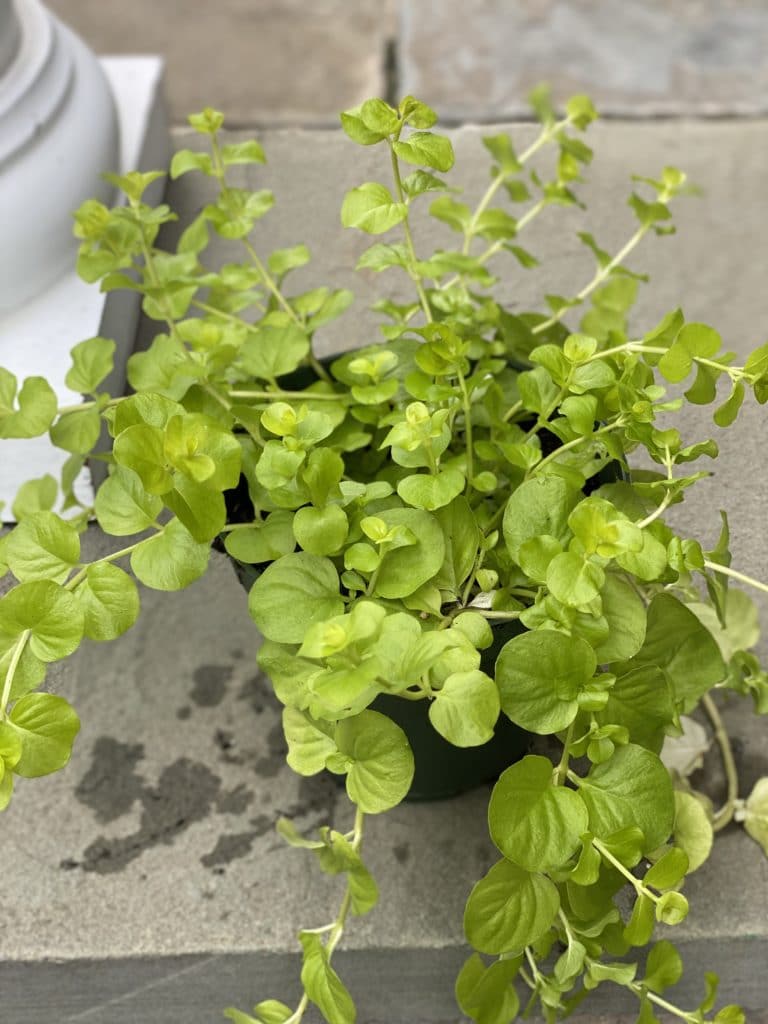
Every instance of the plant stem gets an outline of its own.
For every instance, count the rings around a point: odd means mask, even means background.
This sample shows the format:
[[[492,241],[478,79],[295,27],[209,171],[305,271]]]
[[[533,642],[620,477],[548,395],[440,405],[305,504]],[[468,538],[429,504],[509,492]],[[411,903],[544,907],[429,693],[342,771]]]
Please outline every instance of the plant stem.
[[[142,544],[150,538],[145,537],[141,540],[133,544],[95,560],[82,568],[64,584],[64,589],[69,590],[74,590],[83,580],[86,576],[88,567],[95,564],[113,562],[130,554]],[[163,527],[155,525],[154,527],[157,532],[161,531]]]
[[[658,902],[658,897],[638,879],[610,852],[600,840],[593,838],[592,843],[593,847],[599,852],[601,856],[620,872],[632,885],[639,896],[643,895],[647,896],[655,902]]]
[[[563,785],[567,776],[570,757],[570,747],[573,740],[573,736],[576,720],[574,719],[569,726],[567,732],[560,761],[554,772],[554,783],[556,786]]]
[[[465,424],[465,445],[467,464],[466,492],[469,493],[472,487],[471,481],[474,477],[473,444],[473,432],[471,416],[471,402],[465,379],[460,370],[457,371],[458,380],[462,395],[462,403],[464,412]]]
[[[574,448],[586,441],[584,437],[578,437],[570,441],[561,445],[530,470],[526,477],[534,476],[540,471],[542,467],[554,460],[561,454],[566,451]],[[608,424],[594,432],[592,436],[594,438],[624,426],[624,420],[620,418]]]
[[[699,1019],[687,1012],[675,1006],[656,994],[650,991],[637,982],[629,982],[626,987],[641,998],[644,996],[660,1008],[683,1020],[692,1024]]]
[[[768,594],[768,585],[731,568],[705,559],[704,564],[705,567],[717,573],[721,573],[747,585],[751,586]]]
[[[591,280],[582,288],[576,296],[576,304],[580,304],[596,289],[639,243],[649,229],[649,225],[645,224],[639,227],[622,248],[606,265],[598,269]],[[571,306],[561,309],[547,320],[540,323],[532,328],[532,334],[539,334],[558,323]]]
[[[60,417],[67,414],[83,410],[92,407],[98,403],[94,400],[90,400],[79,403],[60,407],[56,413]],[[130,397],[126,395],[110,398],[101,408],[106,408],[116,405]]]
[[[420,303],[428,324],[433,322],[433,317],[420,275],[417,269],[418,262],[409,222],[406,198],[403,188],[398,159],[391,140],[388,140],[393,174],[398,200],[406,209],[406,215],[402,223],[410,261],[409,273],[414,283]]]
[[[237,390],[228,390],[227,394],[231,398],[249,398],[261,400],[302,399],[306,401],[327,401],[344,402],[349,401],[348,395],[340,394],[318,393],[303,391],[274,390],[270,391],[262,390]]]
[[[31,634],[31,630],[27,629],[22,632],[17,640],[5,677],[2,694],[0,698],[0,721],[4,721],[7,717],[7,707],[10,697],[13,681],[25,648]]]
[[[521,610],[510,612],[497,612],[469,606],[465,610],[473,611],[477,612],[485,618],[491,620],[512,621],[520,618]]]
[[[720,810],[715,813],[713,821],[713,829],[716,833],[727,826],[733,818],[739,790],[738,774],[729,737],[718,709],[710,694],[705,694],[702,698],[702,706],[712,726],[714,735],[719,748],[727,783],[727,797],[726,802]]]

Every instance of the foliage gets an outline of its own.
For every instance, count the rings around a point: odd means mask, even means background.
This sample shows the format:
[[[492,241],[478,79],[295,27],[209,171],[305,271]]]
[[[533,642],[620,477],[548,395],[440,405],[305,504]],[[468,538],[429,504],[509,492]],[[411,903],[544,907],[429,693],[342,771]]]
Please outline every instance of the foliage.
[[[361,855],[365,816],[387,812],[406,797],[414,773],[414,756],[400,727],[370,706],[381,693],[427,702],[433,728],[458,748],[485,743],[502,714],[534,734],[558,737],[559,762],[533,752],[505,770],[491,793],[488,827],[501,858],[470,892],[463,925],[474,951],[456,982],[462,1012],[479,1024],[511,1022],[527,1001],[553,1021],[605,981],[636,994],[643,1024],[661,1008],[688,1022],[744,1020],[738,1007],[725,1007],[713,1019],[714,981],[698,1009],[681,1010],[661,995],[683,971],[677,951],[663,938],[637,963],[631,950],[649,946],[658,922],[673,926],[687,915],[683,879],[706,860],[714,832],[738,813],[753,836],[766,847],[765,779],[746,802],[739,801],[730,749],[709,691],[717,687],[751,695],[758,713],[768,710],[768,680],[751,651],[758,631],[747,595],[728,589],[729,579],[755,582],[730,567],[727,522],[715,551],[675,532],[663,517],[706,472],[690,465],[718,454],[714,440],[686,440],[668,417],[688,403],[717,405],[713,418],[720,429],[733,422],[747,393],[768,401],[768,345],[738,367],[713,329],[672,312],[640,338],[629,335],[628,316],[641,279],[625,262],[646,233],[670,233],[670,203],[687,189],[685,175],[672,167],[641,181],[629,200],[636,230],[613,257],[586,231],[578,236],[596,260],[594,274],[576,295],[545,294],[544,311],[509,312],[492,290],[510,258],[525,270],[538,262],[519,242],[526,225],[555,206],[580,204],[577,187],[593,154],[581,137],[596,113],[586,97],[574,97],[559,117],[542,90],[532,97],[541,130],[522,153],[503,133],[483,139],[492,161],[491,181],[474,210],[443,180],[455,160],[450,139],[432,131],[437,115],[411,96],[395,108],[373,99],[341,115],[352,142],[387,150],[393,182],[364,182],[346,194],[341,223],[377,237],[357,265],[367,273],[397,273],[414,289],[412,302],[377,301],[383,337],[323,363],[315,355],[315,333],[348,310],[353,293],[328,287],[290,288],[290,275],[311,260],[303,243],[261,257],[250,236],[274,203],[270,191],[245,187],[239,167],[265,161],[257,142],[222,142],[222,115],[207,109],[189,120],[208,145],[176,153],[170,175],[204,174],[216,193],[167,252],[157,239],[174,212],[141,198],[155,173],[115,177],[127,201],[111,210],[91,200],[76,213],[79,273],[103,288],[136,290],[159,329],[149,349],[129,359],[130,397],[111,396],[102,389],[113,363],[114,344],[97,336],[75,346],[67,384],[86,396],[81,404],[60,408],[46,380],[0,371],[0,437],[45,435],[70,455],[60,484],[48,476],[24,484],[12,508],[20,523],[0,540],[0,568],[11,586],[0,600],[0,804],[9,803],[15,779],[55,772],[67,762],[80,723],[66,699],[40,692],[48,664],[73,654],[83,638],[107,642],[129,629],[140,611],[136,583],[173,592],[204,574],[213,542],[260,572],[248,595],[249,610],[264,639],[259,658],[283,704],[289,766],[304,776],[327,770],[343,777],[356,816],[349,832],[327,827],[309,839],[281,820],[283,839],[316,855],[321,870],[347,880],[335,921],[301,931],[303,996],[295,1009],[269,998],[249,1013],[227,1010],[235,1024],[298,1024],[311,1002],[331,1024],[351,1024],[356,1007],[331,961],[350,916],[370,911],[379,893]],[[659,754],[700,704],[712,720],[729,776],[729,800],[716,814],[695,796],[685,771],[669,773]],[[79,503],[72,481],[94,449],[110,466],[92,509]],[[419,256],[410,219],[418,206],[446,227],[445,249]],[[97,561],[82,561],[79,536],[94,515],[103,532],[128,542]],[[488,674],[480,666],[497,624],[520,624]],[[211,268],[205,254],[214,234],[242,249],[242,260]],[[626,474],[628,456],[640,450],[656,468]],[[533,157],[554,149],[556,170],[548,179]],[[99,451],[105,425],[111,444]]]

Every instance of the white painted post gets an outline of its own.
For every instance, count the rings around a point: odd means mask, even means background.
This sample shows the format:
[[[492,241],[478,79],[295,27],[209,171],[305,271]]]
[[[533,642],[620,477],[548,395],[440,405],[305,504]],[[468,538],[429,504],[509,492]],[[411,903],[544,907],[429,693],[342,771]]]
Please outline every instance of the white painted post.
[[[20,33],[18,20],[12,0],[0,0],[0,75],[6,69],[15,55],[19,44]]]
[[[94,196],[109,204],[113,197],[111,188],[100,178],[103,171],[147,170],[168,167],[171,145],[162,89],[163,61],[156,56],[98,58],[37,0],[0,0],[0,364],[20,380],[42,373],[49,380],[62,404],[71,404],[79,398],[64,381],[71,362],[68,350],[77,342],[99,333],[117,342],[115,368],[106,386],[113,394],[121,394],[125,385],[125,364],[134,342],[140,307],[137,294],[127,291],[106,294],[78,279],[75,269],[76,243],[72,233],[72,214],[83,201]],[[57,478],[67,456],[44,436],[28,440],[2,440],[0,455],[0,521],[12,519],[11,503],[22,481],[50,472]],[[92,502],[91,470],[86,469],[76,484],[83,501]],[[159,203],[165,182],[157,180],[147,189],[147,202]]]
[[[0,225],[0,313],[15,309],[48,286],[72,263],[76,247],[72,234],[72,213],[89,195],[108,200],[113,190],[99,176],[106,170],[119,170],[119,153],[117,115],[109,84],[94,54],[37,0],[0,0]]]

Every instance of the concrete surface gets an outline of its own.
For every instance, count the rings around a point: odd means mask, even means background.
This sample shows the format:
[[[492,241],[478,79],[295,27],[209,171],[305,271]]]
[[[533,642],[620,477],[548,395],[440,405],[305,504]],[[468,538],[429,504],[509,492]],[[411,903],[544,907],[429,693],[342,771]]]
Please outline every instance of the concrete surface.
[[[297,0],[218,0],[214,4],[192,0],[131,0],[50,0],[48,6],[72,27],[99,53],[159,53],[167,60],[167,90],[173,118],[184,123],[187,115],[207,105],[223,110],[232,124],[338,124],[338,112],[387,90],[387,43],[396,33],[396,0],[315,0],[310,4]]]
[[[4,940],[0,979],[3,1022],[31,1024],[55,1006],[59,1024],[210,1023],[230,1002],[247,1009],[256,999],[295,995],[298,970],[295,934],[300,925],[319,926],[334,915],[340,883],[322,877],[300,851],[285,850],[272,831],[276,816],[289,813],[304,830],[327,822],[345,828],[349,812],[331,780],[299,780],[286,768],[277,707],[253,662],[257,641],[238,583],[219,555],[205,580],[178,595],[147,594],[143,617],[133,632],[107,647],[88,646],[52,676],[53,686],[72,700],[84,721],[71,766],[57,777],[22,784],[1,825],[4,895],[0,916]],[[709,320],[741,353],[766,335],[764,151],[765,121],[745,123],[609,124],[594,133],[599,157],[584,195],[593,210],[591,229],[600,243],[615,249],[634,228],[623,202],[630,171],[649,173],[670,162],[683,164],[707,192],[705,199],[680,202],[677,237],[646,242],[630,265],[654,273],[635,322],[641,330],[679,301],[689,317]],[[469,888],[492,861],[485,823],[486,790],[445,804],[404,806],[370,823],[369,861],[382,889],[382,903],[371,916],[352,924],[337,965],[360,1004],[360,1024],[455,1024],[452,979],[464,953],[460,914]],[[757,967],[768,959],[768,864],[754,843],[734,827],[721,837],[711,862],[688,882],[692,916],[675,932],[688,965],[679,1000],[696,1003],[703,969],[721,970],[724,1001],[742,999],[759,1024],[768,1009],[768,978]],[[295,282],[349,284],[356,256],[369,240],[338,227],[337,209],[346,187],[385,174],[376,151],[356,150],[340,133],[275,131],[262,134],[270,162],[257,176],[275,188],[279,204],[254,240],[261,251],[306,239],[317,259]],[[724,442],[722,465],[681,517],[708,540],[717,533],[717,509],[725,503],[732,510],[734,564],[761,578],[768,577],[763,532],[767,485],[764,475],[765,412],[750,406]],[[524,243],[546,261],[549,277],[514,270],[503,290],[514,309],[548,290],[566,291],[591,276],[590,257],[574,239],[580,217],[554,209],[532,228]],[[726,713],[737,733],[744,791],[768,769],[764,723],[735,701]],[[461,179],[486,180],[477,128],[455,133]],[[328,350],[375,337],[370,317],[349,313],[323,339]],[[634,1019],[616,991],[606,986],[583,1024]],[[206,200],[187,177],[170,188],[170,201],[188,215]],[[705,409],[689,420],[694,436],[715,435]],[[385,276],[363,283],[362,300],[375,284],[398,289],[398,278]],[[422,253],[440,228],[416,236]],[[90,551],[104,550],[96,531],[87,537]]]
[[[225,110],[234,124],[338,124],[338,111],[373,95],[398,97],[411,92],[437,105],[443,116],[456,120],[527,116],[525,97],[530,87],[546,79],[561,98],[573,91],[590,91],[608,114],[634,117],[661,114],[764,114],[768,108],[768,10],[762,0],[634,0],[629,4],[610,0],[438,0],[322,0],[310,4],[295,0],[221,0],[214,4],[191,0],[131,0],[49,0],[49,6],[76,29],[97,52],[160,52],[169,62],[168,90],[175,121],[206,104]]]
[[[605,0],[466,0],[460,4],[434,0],[412,0],[401,5],[401,91],[414,93],[455,119],[525,116],[527,91],[544,80],[550,82],[557,97],[577,92],[588,92],[604,113],[617,116],[764,114],[768,106],[768,9],[762,0],[637,0],[627,3]]]

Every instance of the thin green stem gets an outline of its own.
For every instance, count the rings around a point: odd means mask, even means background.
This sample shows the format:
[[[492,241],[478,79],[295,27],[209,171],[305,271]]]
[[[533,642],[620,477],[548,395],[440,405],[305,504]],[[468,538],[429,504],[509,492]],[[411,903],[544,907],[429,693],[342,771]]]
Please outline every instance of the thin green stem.
[[[64,589],[69,590],[74,590],[86,577],[88,568],[90,565],[113,562],[129,555],[146,541],[151,538],[146,537],[141,540],[134,543],[126,547],[110,553],[98,559],[79,569],[64,585]],[[153,523],[153,528],[158,532],[162,531],[163,527]]]
[[[399,203],[406,207],[406,215],[402,222],[410,262],[409,273],[414,283],[420,303],[428,324],[433,322],[432,312],[417,268],[418,261],[409,222],[406,198],[401,177],[398,158],[390,139],[389,144],[392,169],[395,186]]]
[[[220,394],[218,390],[207,382],[202,385],[203,390],[208,394],[227,411],[231,411],[232,403],[228,398]]]
[[[750,586],[763,592],[768,593],[768,585],[762,582],[724,565],[705,559],[704,564],[705,568],[709,569],[717,573],[721,573],[746,585]]]
[[[20,634],[16,642],[5,677],[2,694],[0,698],[0,721],[4,721],[7,717],[7,707],[10,697],[14,678],[27,643],[31,635],[31,630],[27,629]]]
[[[674,491],[668,490],[657,508],[651,513],[643,519],[635,524],[641,529],[645,528],[662,516],[674,499]]]
[[[675,495],[671,488],[668,489],[658,507],[651,513],[643,519],[635,524],[641,529],[646,527],[658,519],[670,505],[674,499]],[[674,482],[673,473],[673,468],[674,462],[669,447],[664,445],[665,455],[664,462],[667,472],[667,480],[670,484]]]
[[[232,323],[240,327],[252,330],[256,330],[256,325],[247,322],[235,315],[219,309],[200,300],[193,299],[191,303],[192,306],[215,317]],[[266,312],[266,307],[261,303],[254,301],[253,305],[262,312]]]
[[[644,996],[657,1006],[676,1016],[689,1024],[694,1024],[699,1018],[692,1014],[687,1012],[672,1004],[660,996],[652,992],[637,982],[630,982],[625,987],[629,988],[632,992],[642,998]]]
[[[296,1008],[291,1015],[285,1022],[285,1024],[300,1024],[309,1005],[309,998],[305,991],[300,1001]]]
[[[89,400],[79,403],[60,407],[57,412],[58,417],[71,413],[84,410],[100,403],[95,400]],[[106,402],[101,405],[101,408],[113,407],[131,396],[125,396],[119,396],[111,398]]]
[[[632,885],[635,889],[638,895],[646,895],[656,902],[658,897],[633,875],[631,871],[623,865],[619,859],[614,856],[600,840],[593,838],[592,844],[599,854],[623,875]]]
[[[519,610],[510,612],[504,612],[487,610],[470,606],[467,610],[476,612],[489,620],[510,621],[518,619],[523,611]]]
[[[738,798],[739,786],[738,775],[730,739],[716,704],[709,694],[704,694],[701,703],[713,729],[713,733],[719,748],[727,783],[727,797],[726,802],[720,810],[715,813],[713,821],[713,828],[716,832],[721,830],[729,824],[733,818]]]
[[[303,391],[275,390],[247,390],[235,389],[227,391],[229,398],[235,398],[265,400],[300,399],[307,401],[330,401],[343,403],[352,400],[348,395],[336,393],[332,394]]]
[[[561,758],[558,765],[554,771],[554,783],[556,786],[563,785],[566,779],[567,775],[570,758],[570,747],[573,741],[573,736],[576,722],[575,718],[568,728],[564,742]]]
[[[464,412],[465,426],[465,446],[467,466],[466,493],[470,491],[472,486],[471,481],[474,477],[473,431],[472,422],[472,414],[470,397],[464,376],[459,369],[457,376],[462,396],[462,404]]]
[[[585,437],[579,437],[563,444],[534,466],[527,474],[526,478],[536,475],[543,467],[556,459],[563,453],[576,447],[584,443]],[[621,417],[594,432],[593,438],[620,428],[624,426],[624,422]]]
[[[593,277],[575,296],[576,304],[581,304],[610,274],[616,267],[620,266],[623,261],[642,239],[649,229],[649,225],[645,224],[640,226],[615,256],[595,273]],[[568,306],[560,310],[547,320],[540,323],[532,328],[532,333],[538,335],[559,322],[571,306]]]

